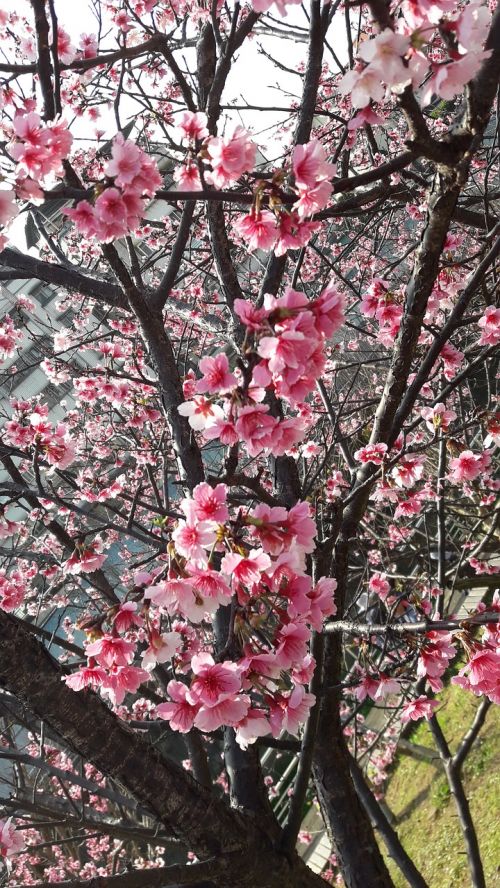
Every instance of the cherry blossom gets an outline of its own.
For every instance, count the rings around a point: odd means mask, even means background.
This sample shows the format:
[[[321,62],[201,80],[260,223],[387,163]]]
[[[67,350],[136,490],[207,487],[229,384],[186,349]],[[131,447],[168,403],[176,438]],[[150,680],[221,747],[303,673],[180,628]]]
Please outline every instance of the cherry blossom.
[[[476,454],[469,450],[463,450],[459,457],[450,460],[450,469],[449,476],[450,480],[457,482],[470,481],[476,479],[484,470],[483,460],[481,454]]]
[[[200,393],[223,393],[229,391],[236,386],[237,382],[233,373],[229,372],[229,366],[227,357],[224,353],[220,353],[215,356],[202,358],[199,364],[199,369],[203,375],[196,385],[196,391]]]
[[[428,698],[424,696],[420,696],[413,700],[406,702],[403,706],[401,714],[401,721],[405,723],[411,720],[416,721],[422,718],[429,719],[432,715],[435,708],[439,705],[439,701]]]
[[[269,211],[258,211],[260,212],[253,211],[248,215],[239,217],[234,223],[235,228],[248,245],[249,250],[252,251],[259,249],[267,251],[271,249],[277,238],[278,232],[275,218]]]
[[[0,857],[5,858],[9,858],[18,853],[26,846],[21,833],[17,832],[12,822],[12,817],[5,820],[0,820]]]
[[[362,463],[371,463],[375,465],[380,465],[383,463],[387,450],[387,445],[382,443],[371,444],[364,447],[355,452],[354,457]]]
[[[191,141],[202,140],[208,137],[209,133],[207,127],[207,115],[203,112],[199,112],[183,111],[176,121],[176,125],[181,134],[183,140]]]
[[[199,709],[198,705],[191,702],[191,698],[188,694],[188,687],[180,681],[172,680],[167,684],[167,690],[172,702],[161,703],[156,708],[156,715],[163,719],[168,720],[171,728],[182,733],[186,733],[192,729],[196,715]]]
[[[15,202],[15,193],[13,189],[0,188],[0,226],[6,226],[19,212],[19,208]]]
[[[238,125],[228,137],[212,137],[208,140],[206,148],[213,172],[206,174],[206,180],[217,188],[223,188],[240,178],[242,174],[253,167],[255,160],[256,146],[251,140],[248,131]]]
[[[478,323],[482,330],[479,344],[493,346],[500,344],[500,309],[496,309],[492,306],[488,306],[483,315],[479,320]]]
[[[216,541],[216,533],[212,522],[200,521],[197,512],[196,504],[192,500],[184,501],[183,508],[186,519],[179,522],[172,534],[172,538],[180,554],[196,563],[206,564],[207,559],[206,552]]]

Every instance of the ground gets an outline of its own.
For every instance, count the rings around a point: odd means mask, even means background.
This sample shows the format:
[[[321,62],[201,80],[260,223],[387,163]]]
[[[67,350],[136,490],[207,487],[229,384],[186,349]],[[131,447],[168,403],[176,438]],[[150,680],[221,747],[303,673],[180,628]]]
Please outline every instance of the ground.
[[[400,754],[391,775],[387,790],[386,801],[397,820],[396,827],[405,848],[413,859],[431,888],[470,888],[470,880],[461,832],[454,803],[450,796],[445,776],[432,765]],[[487,714],[485,724],[464,766],[464,781],[479,839],[488,888],[500,888],[500,833],[498,827],[500,820],[500,707],[491,706]],[[438,712],[440,724],[453,752],[461,738],[472,722],[479,700],[457,687],[452,686],[441,693],[442,704]],[[427,724],[423,721],[410,736],[412,742],[434,749],[432,738]],[[407,882],[390,860],[389,867],[397,888],[407,888]]]

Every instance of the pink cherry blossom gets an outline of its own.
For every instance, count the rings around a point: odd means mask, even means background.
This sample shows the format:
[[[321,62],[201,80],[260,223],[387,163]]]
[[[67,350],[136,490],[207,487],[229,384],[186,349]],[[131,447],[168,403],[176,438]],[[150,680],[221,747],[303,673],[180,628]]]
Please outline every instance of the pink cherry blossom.
[[[223,484],[218,484],[214,487],[203,481],[193,489],[192,497],[194,502],[194,511],[197,518],[201,521],[214,521],[218,523],[222,523],[229,519],[229,511],[226,503],[227,497],[227,487]]]
[[[159,663],[163,663],[172,658],[182,643],[179,633],[173,631],[169,632],[159,633],[155,630],[149,631],[149,643],[148,647],[142,656],[141,664],[143,669],[151,670]]]
[[[449,426],[457,417],[455,411],[447,409],[444,403],[438,402],[432,407],[426,407],[422,408],[421,413],[422,417],[424,418],[429,429],[433,432],[438,428],[441,428],[443,432],[448,431]]]
[[[464,359],[464,354],[455,347],[451,342],[447,342],[443,347],[440,354],[440,358],[443,360],[444,368],[444,375],[447,380],[451,380]]]
[[[76,55],[76,48],[72,45],[70,37],[65,30],[58,24],[57,37],[57,52],[60,59],[63,64],[70,64],[74,59]]]
[[[270,702],[270,715],[269,719],[273,736],[277,737],[284,730],[293,735],[297,735],[299,726],[306,721],[310,710],[315,701],[315,696],[305,691],[303,685],[298,685],[293,688],[290,694],[284,695]]]
[[[144,622],[142,617],[137,612],[138,606],[136,602],[126,601],[120,605],[116,614],[113,619],[113,626],[116,632],[125,632],[136,626],[141,626]]]
[[[199,112],[183,111],[175,123],[180,133],[183,140],[192,141],[205,139],[209,134],[207,126],[207,115],[203,112]]]
[[[235,726],[245,718],[250,706],[250,698],[247,694],[235,697],[231,696],[221,700],[213,706],[203,705],[200,708],[195,718],[195,727],[204,732],[209,732],[219,729],[222,725]]]
[[[192,729],[199,706],[192,703],[188,697],[188,687],[180,681],[172,680],[167,684],[167,691],[170,697],[173,702],[160,703],[156,708],[156,714],[161,718],[169,721],[171,729],[182,733],[186,733]]]
[[[67,572],[71,574],[77,575],[81,573],[91,573],[100,569],[106,559],[106,555],[100,553],[100,547],[98,542],[94,542],[83,547],[77,547],[74,552],[65,563],[64,567]]]
[[[192,659],[191,664],[194,676],[189,691],[189,699],[191,703],[210,707],[215,706],[222,701],[234,696],[240,688],[240,671],[238,665],[230,660],[216,664],[212,656],[207,653],[196,654]]]
[[[354,69],[347,72],[341,79],[338,85],[339,91],[343,94],[349,94],[351,101],[353,107],[362,109],[369,105],[371,101],[379,102],[383,100],[385,94],[385,90],[381,80],[381,76],[379,70],[375,67],[369,65],[363,69],[359,70]]]
[[[79,671],[67,676],[63,676],[62,680],[73,690],[76,692],[89,687],[94,690],[100,689],[106,679],[107,674],[104,668],[96,665],[90,665],[81,667]]]
[[[293,153],[293,171],[296,183],[299,188],[312,189],[317,185],[320,180],[332,178],[335,174],[336,168],[334,164],[327,162],[325,150],[321,144],[316,138],[305,144],[300,144],[295,147]]]
[[[223,393],[229,391],[237,385],[237,380],[233,373],[229,372],[229,366],[227,356],[223,351],[212,357],[205,357],[200,360],[199,365],[199,369],[203,375],[196,385],[196,391],[200,393]]]
[[[15,328],[14,324],[11,318],[7,315],[0,325],[0,361],[4,361],[12,356],[23,338],[23,334]]]
[[[251,331],[260,331],[268,314],[267,310],[263,308],[257,308],[249,301],[241,299],[236,299],[234,302],[234,310],[244,325]]]
[[[252,0],[253,9],[257,12],[267,12],[274,5],[281,16],[287,16],[287,7],[291,5],[296,5],[300,3],[300,0]]]
[[[83,58],[92,58],[96,56],[98,47],[98,40],[96,34],[80,34],[80,43],[79,45]]]
[[[321,222],[305,221],[299,217],[297,212],[292,210],[291,212],[282,212],[279,219],[278,238],[274,248],[274,254],[277,256],[285,255],[288,250],[303,247],[308,243],[313,234],[317,232],[321,227]]]
[[[235,583],[244,585],[251,589],[259,583],[261,579],[261,574],[267,570],[271,565],[271,558],[260,549],[252,549],[249,553],[247,557],[234,552],[227,554],[223,559],[221,565],[221,571]]]
[[[476,454],[469,450],[465,450],[456,458],[450,460],[450,469],[449,476],[450,480],[457,482],[470,481],[475,479],[480,475],[483,470],[481,455]]]
[[[361,44],[359,51],[359,56],[378,72],[380,78],[390,86],[396,86],[409,80],[407,68],[403,64],[402,57],[406,55],[410,46],[410,39],[387,28],[372,39],[368,40]]]
[[[270,723],[265,711],[261,709],[250,708],[243,719],[239,721],[236,727],[236,740],[239,746],[243,749],[247,749],[249,745],[255,742],[258,737],[264,736],[271,731]]]
[[[479,341],[479,345],[497,346],[500,342],[500,308],[496,308],[488,305],[483,315],[478,321],[478,325],[482,330],[481,337]]]
[[[405,454],[400,459],[396,466],[392,469],[391,474],[398,486],[407,488],[413,486],[422,478],[424,470],[425,457],[417,454]]]
[[[370,444],[356,451],[354,454],[355,459],[365,464],[370,463],[377,465],[381,465],[383,463],[387,450],[387,445],[383,443],[378,443],[376,444]]]
[[[269,405],[258,404],[253,406],[246,406],[239,409],[235,429],[240,438],[244,442],[249,455],[253,457],[257,456],[264,451],[272,451],[273,443],[277,441],[279,421],[269,414]]]
[[[207,143],[207,151],[212,168],[212,172],[206,174],[206,180],[217,188],[222,188],[240,178],[243,173],[251,169],[255,162],[256,145],[251,141],[248,131],[238,125],[229,137],[211,137]]]
[[[431,699],[425,696],[419,696],[418,698],[405,702],[402,708],[401,717],[401,722],[405,723],[411,720],[416,721],[422,718],[428,719],[432,717],[433,711],[439,704],[438,700]]]
[[[462,11],[454,27],[459,43],[459,50],[464,53],[470,51],[478,51],[482,49],[486,40],[491,22],[491,12],[488,7],[478,0],[472,0]]]
[[[207,563],[206,550],[214,544],[216,539],[216,533],[212,522],[200,521],[196,512],[196,505],[192,500],[184,501],[184,509],[186,516],[186,521],[179,521],[177,527],[172,533],[172,538],[178,552],[186,558],[191,559],[195,562]]]
[[[267,211],[252,211],[251,213],[237,218],[234,222],[234,227],[244,240],[250,252],[260,249],[266,251],[270,250],[276,240],[278,234],[277,229],[276,220],[273,214]]]
[[[307,644],[310,638],[311,633],[309,628],[304,623],[296,622],[290,622],[281,629],[277,636],[276,659],[278,664],[284,669],[289,669],[292,665],[302,662],[307,652]]]
[[[400,693],[401,689],[399,682],[395,679],[380,672],[377,683],[378,685],[377,689],[373,698],[376,702],[391,694],[396,694]]]
[[[334,600],[334,593],[337,587],[337,582],[334,578],[322,577],[318,582],[311,590],[308,595],[310,602],[310,610],[307,616],[307,620],[318,632],[322,630],[325,618],[335,615],[337,611],[337,607]]]
[[[292,368],[302,367],[314,350],[315,342],[310,340],[300,331],[288,329],[273,337],[267,336],[261,338],[257,350],[259,355],[267,360],[267,365],[272,374],[279,374],[283,371]]]
[[[115,179],[115,184],[121,188],[125,187],[131,184],[135,178],[140,172],[142,164],[142,151],[137,145],[129,140],[125,140],[121,133],[114,138],[112,146],[112,158],[106,165],[104,169],[105,174]]]
[[[369,590],[377,595],[384,601],[387,597],[390,591],[390,584],[386,578],[386,574],[374,573],[370,579],[368,585]]]
[[[135,693],[143,682],[149,681],[151,677],[149,672],[141,668],[128,665],[122,666],[113,666],[108,674],[103,686],[102,690],[111,700],[114,705],[118,705],[122,703],[127,693]]]
[[[465,85],[472,80],[479,70],[484,60],[491,55],[491,50],[485,51],[470,52],[456,61],[440,65],[434,72],[432,76],[427,82],[421,100],[423,104],[428,104],[433,93],[437,93],[443,99],[450,100],[460,93]]]
[[[222,420],[224,416],[222,409],[207,398],[201,395],[179,405],[178,412],[183,416],[188,417],[189,425],[196,431],[204,430],[206,426],[218,420]]]
[[[175,168],[173,176],[179,190],[183,191],[202,190],[202,185],[199,169],[196,163],[192,163],[189,159],[183,164]]]
[[[23,850],[25,845],[21,832],[17,832],[12,823],[12,817],[5,820],[0,820],[0,859],[5,858],[9,858]]]
[[[321,293],[319,297],[311,302],[309,307],[313,315],[315,327],[318,334],[327,338],[331,338],[344,323],[345,298],[336,288],[333,284],[329,284]]]
[[[449,633],[431,631],[426,634],[425,641],[421,649],[417,666],[417,675],[423,677],[425,676],[435,691],[440,690],[442,686],[441,677],[445,671],[449,662],[456,655],[456,648],[451,642],[452,635]]]
[[[208,418],[207,424],[203,430],[203,437],[207,440],[211,440],[218,439],[223,445],[232,446],[238,442],[239,437],[236,431],[234,423],[230,420],[220,416],[213,416]]]
[[[86,646],[86,656],[93,657],[102,667],[109,668],[114,665],[119,666],[127,665],[132,662],[135,650],[135,643],[127,640],[119,636],[104,635],[96,641]]]
[[[226,603],[231,598],[232,592],[229,586],[219,572],[208,568],[196,568],[190,564],[190,576],[189,580],[195,596],[207,600],[211,599],[219,603]]]
[[[412,28],[418,28],[427,20],[433,24],[437,24],[443,16],[452,11],[456,5],[454,0],[421,0],[404,0],[402,5],[405,17]]]

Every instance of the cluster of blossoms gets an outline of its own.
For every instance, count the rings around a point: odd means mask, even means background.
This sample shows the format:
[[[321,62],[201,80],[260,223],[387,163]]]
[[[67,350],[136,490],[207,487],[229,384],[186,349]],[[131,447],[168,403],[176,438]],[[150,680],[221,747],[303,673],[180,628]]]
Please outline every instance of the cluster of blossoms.
[[[449,663],[455,656],[457,651],[455,646],[452,642],[452,635],[449,633],[438,632],[433,630],[426,633],[423,644],[419,653],[417,669],[417,675],[426,679],[432,690],[435,692],[442,690],[443,686],[442,677],[447,668]]]
[[[335,165],[327,161],[324,147],[315,139],[295,147],[292,155],[293,186],[298,198],[289,211],[281,205],[277,184],[282,177],[281,172],[271,181],[257,182],[255,205],[249,214],[237,218],[233,224],[250,251],[273,249],[276,255],[283,255],[287,250],[304,246],[320,226],[308,218],[326,206],[331,196],[333,188],[331,179],[335,173]],[[243,127],[237,126],[229,136],[221,137],[208,136],[207,117],[203,112],[191,112],[185,111],[177,125],[180,141],[188,144],[188,153],[182,165],[175,170],[174,178],[181,190],[198,190],[202,188],[201,171],[205,181],[217,189],[221,189],[235,182],[245,173],[253,169],[256,155],[256,147]],[[269,187],[275,213],[261,208],[262,196]],[[204,170],[202,164],[207,161],[211,168]]]
[[[62,177],[63,173],[63,162],[67,157],[71,149],[73,138],[66,123],[61,120],[42,122],[38,114],[31,110],[16,113],[13,122],[13,138],[7,147],[10,155],[16,162],[16,191],[19,197],[42,197],[40,186],[50,176]]]
[[[35,567],[22,565],[20,562],[16,567],[8,572],[4,569],[0,569],[0,608],[8,612],[12,612],[19,608],[25,599],[32,591],[31,581],[35,576],[37,572]]]
[[[177,131],[180,136],[180,141],[188,144],[188,153],[184,162],[174,173],[174,179],[182,190],[200,189],[202,185],[200,174],[200,160],[206,160],[210,165],[210,169],[203,172],[205,181],[219,190],[235,182],[245,173],[254,168],[257,147],[250,138],[250,134],[241,126],[236,126],[229,135],[222,137],[210,136],[207,127],[207,116],[202,112],[193,112],[185,111],[178,122]]]
[[[403,302],[402,295],[391,291],[387,282],[375,276],[361,301],[360,309],[365,316],[376,320],[379,324],[378,339],[384,346],[391,347],[398,334],[403,312]]]
[[[313,233],[319,229],[319,223],[307,219],[326,206],[334,189],[330,179],[335,175],[335,165],[328,162],[324,148],[315,138],[305,144],[297,145],[294,149],[292,158],[293,178],[293,187],[297,194],[298,199],[289,212],[281,205],[278,198],[272,199],[276,214],[260,208],[261,192],[266,183],[262,183],[257,192],[256,205],[250,213],[235,220],[234,227],[244,239],[250,251],[258,249],[267,251],[272,249],[277,256],[284,255],[288,250],[304,246],[309,240]]]
[[[486,450],[479,454],[467,449],[462,451],[458,457],[450,460],[450,467],[449,478],[452,482],[461,483],[475,480],[480,476],[484,477],[487,476],[491,466],[491,453]]]
[[[97,196],[93,205],[87,200],[80,201],[75,208],[64,211],[74,222],[79,232],[88,238],[94,238],[106,243],[129,234],[139,227],[146,205],[145,197],[151,198],[163,182],[155,160],[144,152],[140,147],[130,140],[125,140],[122,134],[118,134],[113,141],[111,159],[104,168],[104,172],[110,181],[109,185],[95,189]]]
[[[12,823],[12,817],[5,820],[0,820],[0,859],[5,860],[10,858],[15,854],[19,853],[24,847],[24,841],[21,833],[16,831]]]
[[[314,550],[316,529],[308,503],[300,502],[291,509],[261,505],[231,518],[226,485],[199,484],[179,505],[183,515],[172,532],[167,567],[136,574],[134,587],[126,601],[87,627],[91,642],[85,646],[89,664],[64,680],[75,690],[88,686],[101,689],[116,705],[151,677],[149,672],[156,664],[171,661],[176,671],[167,688],[170,700],[156,707],[156,715],[169,721],[172,728],[185,733],[194,726],[209,732],[223,725],[233,726],[242,747],[268,732],[278,735],[284,729],[296,734],[315,699],[305,688],[313,673],[314,661],[307,651],[312,629],[320,630],[325,618],[335,613],[334,595],[335,580],[323,577],[315,585],[305,571],[305,556]],[[209,628],[220,605],[232,605],[227,649],[233,659],[217,655]],[[142,644],[140,667],[133,664],[138,644]]]
[[[48,419],[48,405],[38,404],[34,405],[28,401],[14,401],[13,406],[16,412],[15,418],[7,422],[4,427],[5,440],[14,447],[24,448],[35,448],[39,453],[52,467],[65,468],[72,464],[76,458],[76,443],[69,433],[66,424],[62,423],[53,424]]]
[[[494,306],[488,306],[483,315],[477,322],[481,329],[481,336],[479,341],[479,345],[495,346],[500,344],[500,308],[494,308]]]
[[[78,543],[69,559],[64,563],[64,568],[67,573],[74,575],[79,575],[83,573],[92,573],[100,569],[106,560],[106,556],[103,552],[103,541],[99,538],[95,538],[92,542]]]
[[[456,3],[436,4],[411,0],[402,4],[403,16],[396,21],[400,32],[386,28],[373,38],[362,43],[356,68],[348,72],[342,77],[339,87],[341,93],[349,94],[354,108],[366,109],[372,101],[383,102],[388,92],[401,93],[407,85],[417,88],[426,79],[425,87],[420,97],[423,105],[427,105],[434,93],[446,100],[452,100],[475,75],[483,62],[492,52],[482,50],[489,28],[491,16],[488,7],[475,0],[466,6],[459,14],[455,13],[444,18],[456,8]],[[444,28],[453,47],[450,51],[450,59],[437,63],[431,61],[421,50],[425,44],[433,45],[438,23]]]
[[[7,314],[0,325],[0,361],[4,361],[12,356],[19,345],[23,338],[23,334],[18,330],[16,329],[12,320]]]
[[[500,704],[500,632],[498,623],[488,623],[484,628],[484,633],[481,641],[469,639],[462,634],[461,639],[468,654],[468,662],[459,672],[457,676],[452,678],[452,682],[470,691],[476,695],[484,695],[490,699],[492,703]],[[491,605],[487,607],[488,612],[500,613],[500,595],[496,591]],[[486,605],[480,605],[480,610],[486,610]]]
[[[305,424],[300,416],[280,420],[272,415],[268,404],[261,403],[269,389],[293,407],[298,406],[313,389],[325,366],[324,344],[342,325],[344,318],[344,301],[342,296],[331,284],[310,302],[304,294],[287,287],[282,297],[265,296],[263,308],[257,308],[245,300],[235,300],[235,310],[246,329],[246,352],[248,363],[239,385],[235,374],[230,372],[226,355],[221,353],[212,358],[203,358],[199,365],[204,377],[196,383],[189,380],[184,392],[195,396],[178,408],[181,415],[187,416],[192,429],[202,432],[207,441],[217,438],[224,444],[232,445],[239,441],[243,442],[250,456],[255,457],[262,453],[278,456],[286,452],[302,438]],[[212,398],[225,397],[224,407],[219,406]]]

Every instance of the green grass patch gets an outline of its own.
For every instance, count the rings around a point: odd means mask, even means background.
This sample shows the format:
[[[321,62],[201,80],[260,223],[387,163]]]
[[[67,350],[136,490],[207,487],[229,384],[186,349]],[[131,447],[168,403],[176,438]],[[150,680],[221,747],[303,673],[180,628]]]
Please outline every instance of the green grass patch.
[[[455,806],[443,773],[432,765],[400,753],[390,777],[386,798],[387,804],[397,819],[396,829],[405,848],[414,861],[431,888],[470,888],[471,883],[467,863],[464,844]],[[500,708],[493,705],[488,711],[485,723],[464,765],[463,774],[465,788],[478,835],[488,888],[500,888],[500,743]],[[453,752],[472,722],[479,700],[458,687],[450,686],[440,696],[441,705],[437,714],[445,736]],[[434,750],[433,740],[427,724],[423,721],[412,734],[411,741]],[[407,883],[389,858],[388,865],[397,888],[407,888]]]

